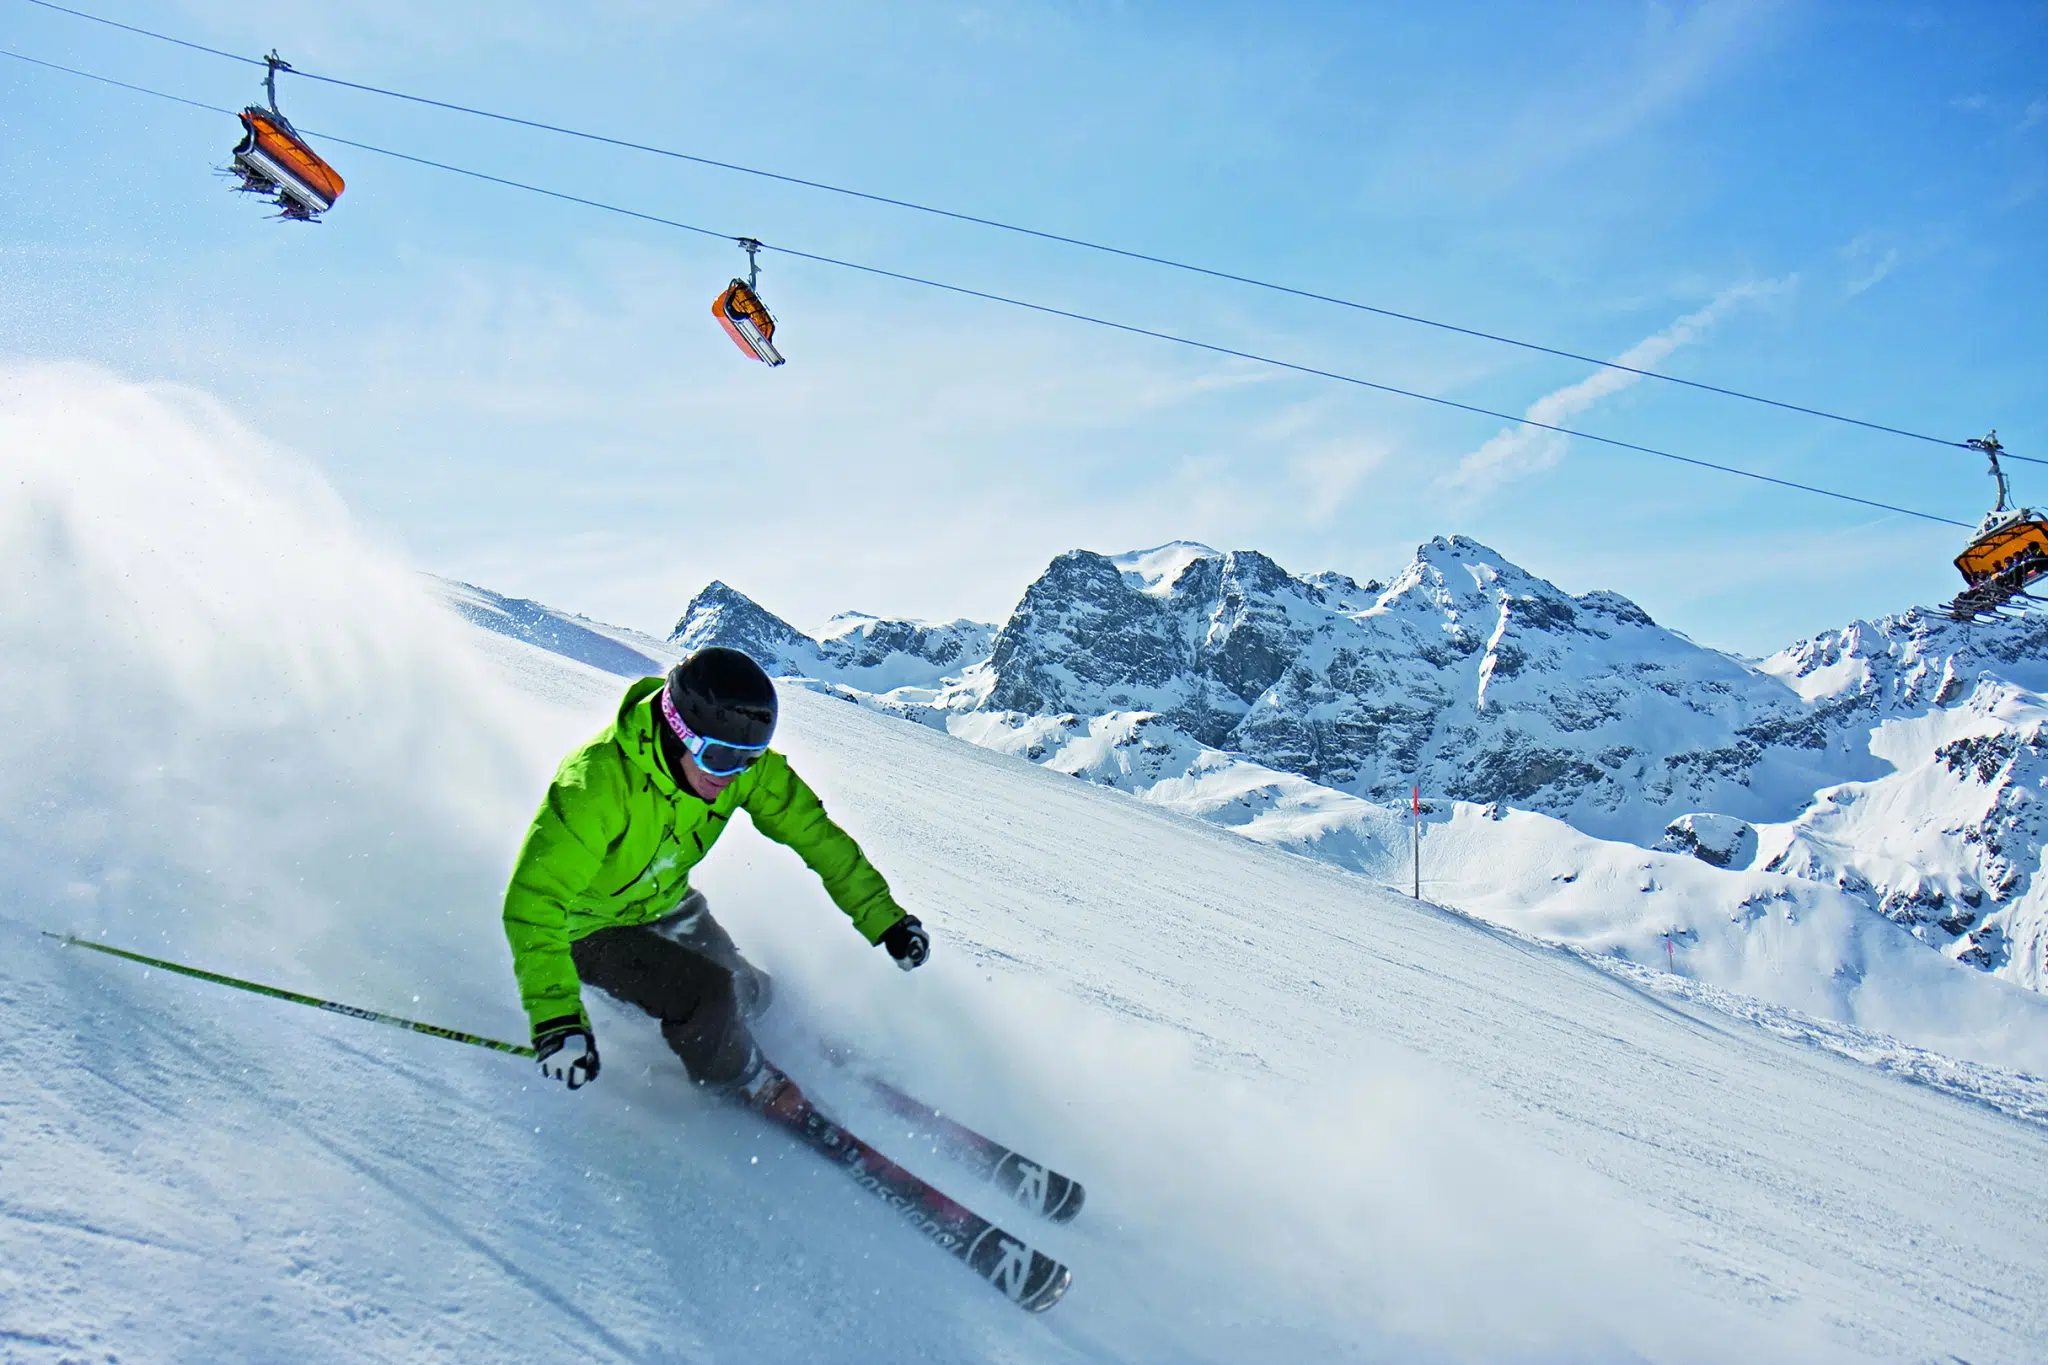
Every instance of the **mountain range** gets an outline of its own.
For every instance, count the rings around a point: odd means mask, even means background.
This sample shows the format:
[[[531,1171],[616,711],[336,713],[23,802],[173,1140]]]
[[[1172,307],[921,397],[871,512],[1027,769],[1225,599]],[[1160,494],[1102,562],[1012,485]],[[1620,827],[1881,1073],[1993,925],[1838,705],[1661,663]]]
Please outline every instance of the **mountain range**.
[[[840,614],[814,637],[722,581],[700,591],[662,641],[457,584],[444,590],[469,619],[616,673],[642,672],[706,644],[736,646],[802,685],[1398,885],[1422,875],[1425,894],[1522,929],[1665,967],[1832,1017],[1850,1017],[1846,996],[1903,944],[2034,991],[2048,983],[2048,885],[2040,890],[2048,752],[2048,617],[1966,625],[1917,609],[1824,632],[1757,661],[1699,645],[1613,591],[1570,594],[1472,539],[1433,538],[1386,581],[1289,572],[1266,555],[1179,542],[1116,556],[1077,549],[1053,559],[1002,624]],[[1812,970],[1786,976],[1787,951],[1810,955]]]

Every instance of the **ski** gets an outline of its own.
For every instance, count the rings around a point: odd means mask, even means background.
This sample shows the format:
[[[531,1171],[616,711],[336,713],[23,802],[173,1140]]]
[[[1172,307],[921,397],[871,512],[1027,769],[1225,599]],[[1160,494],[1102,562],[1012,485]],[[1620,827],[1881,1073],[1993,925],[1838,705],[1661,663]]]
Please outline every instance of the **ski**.
[[[822,1057],[835,1066],[852,1072],[893,1112],[923,1125],[941,1155],[958,1162],[1031,1213],[1057,1223],[1073,1221],[1084,1205],[1086,1192],[1083,1184],[965,1125],[869,1070],[856,1052],[844,1046],[830,1043],[820,1045]]]
[[[887,1158],[820,1111],[782,1070],[764,1062],[763,1074],[748,1089],[746,1103],[839,1167],[859,1185],[894,1209],[929,1240],[953,1255],[1019,1306],[1031,1312],[1044,1312],[1060,1300],[1072,1282],[1069,1269],[978,1215]]]
[[[963,1124],[881,1078],[864,1074],[862,1080],[892,1111],[924,1126],[936,1141],[941,1154],[965,1166],[1032,1214],[1055,1223],[1067,1223],[1078,1215],[1085,1201],[1085,1188],[1080,1182],[1037,1162]]]

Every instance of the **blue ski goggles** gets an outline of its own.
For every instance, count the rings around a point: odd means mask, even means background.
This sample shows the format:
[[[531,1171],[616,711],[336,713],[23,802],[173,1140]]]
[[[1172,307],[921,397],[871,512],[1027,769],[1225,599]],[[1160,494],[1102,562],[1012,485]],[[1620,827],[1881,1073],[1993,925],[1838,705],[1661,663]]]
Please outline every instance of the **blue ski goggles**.
[[[743,772],[766,752],[768,745],[750,746],[736,745],[698,735],[683,721],[664,687],[660,693],[660,705],[663,716],[671,731],[699,768],[712,777],[733,777]]]

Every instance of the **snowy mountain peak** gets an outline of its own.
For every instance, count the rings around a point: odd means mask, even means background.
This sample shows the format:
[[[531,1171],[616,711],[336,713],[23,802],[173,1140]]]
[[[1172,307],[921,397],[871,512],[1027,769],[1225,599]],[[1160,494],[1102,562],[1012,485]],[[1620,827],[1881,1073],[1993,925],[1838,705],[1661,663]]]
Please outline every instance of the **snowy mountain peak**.
[[[1437,537],[1419,546],[1412,562],[1385,591],[1377,605],[1386,609],[1441,613],[1452,622],[1464,614],[1491,611],[1504,602],[1517,605],[1524,622],[1539,621],[1548,628],[1585,629],[1599,634],[1599,622],[1579,623],[1582,610],[1617,625],[1655,627],[1655,622],[1640,607],[1619,594],[1602,590],[1575,597],[1468,536]]]
[[[1177,540],[1153,548],[1107,557],[1121,572],[1129,576],[1140,590],[1159,595],[1169,593],[1186,568],[1197,561],[1222,557],[1216,550],[1197,542]]]
[[[693,598],[667,639],[684,654],[715,644],[743,650],[774,672],[805,673],[818,657],[818,644],[786,621],[722,582],[714,580]]]
[[[869,629],[884,619],[869,613],[857,611],[841,611],[829,618],[824,629],[817,638],[821,640],[829,640],[848,634]]]

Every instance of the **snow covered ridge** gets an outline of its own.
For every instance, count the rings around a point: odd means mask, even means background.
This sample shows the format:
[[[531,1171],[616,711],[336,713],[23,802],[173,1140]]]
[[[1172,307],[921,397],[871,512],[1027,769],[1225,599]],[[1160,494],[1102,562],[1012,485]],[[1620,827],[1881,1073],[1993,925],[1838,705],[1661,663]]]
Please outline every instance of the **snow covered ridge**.
[[[1056,558],[1001,627],[849,618],[855,624],[814,640],[725,584],[713,583],[689,605],[669,639],[673,649],[732,644],[861,703],[1388,880],[1407,880],[1377,812],[1404,800],[1413,782],[1438,799],[1535,812],[1622,848],[1682,852],[1731,875],[1755,868],[1832,888],[1952,959],[2035,990],[2043,988],[2048,912],[2030,893],[2043,842],[2030,813],[2040,783],[2031,710],[2048,684],[2048,618],[1965,626],[1917,610],[1824,633],[1756,664],[1695,644],[1613,592],[1570,595],[1474,541],[1456,536],[1430,541],[1386,584],[1327,573],[1298,577],[1257,552],[1222,553],[1186,541],[1113,557],[1080,550]],[[1698,940],[1696,902],[1672,907],[1654,935],[1633,906],[1595,935],[1623,953],[1669,959]],[[1497,878],[1547,902],[1508,859]],[[1755,890],[1724,878],[1730,908]],[[1883,816],[1845,819],[1848,801]],[[1886,729],[1928,715],[1950,723]]]
[[[713,582],[695,597],[668,639],[679,655],[714,644],[741,649],[780,675],[825,679],[875,694],[907,687],[937,688],[948,675],[987,658],[995,627],[962,620],[940,625],[901,619],[888,620],[850,611],[834,617],[822,639],[813,639],[722,582]]]
[[[653,638],[554,610],[530,599],[513,599],[474,585],[429,576],[429,583],[439,596],[471,623],[526,642],[609,673],[637,677],[659,672],[667,667],[667,647]]]

